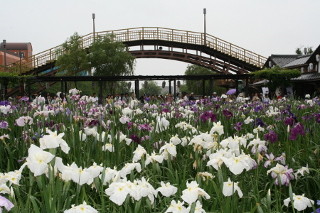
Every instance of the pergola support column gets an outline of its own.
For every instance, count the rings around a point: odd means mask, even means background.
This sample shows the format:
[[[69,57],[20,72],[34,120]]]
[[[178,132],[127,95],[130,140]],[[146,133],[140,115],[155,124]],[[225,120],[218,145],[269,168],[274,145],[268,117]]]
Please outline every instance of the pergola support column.
[[[139,80],[135,80],[135,95],[138,100],[139,98]]]

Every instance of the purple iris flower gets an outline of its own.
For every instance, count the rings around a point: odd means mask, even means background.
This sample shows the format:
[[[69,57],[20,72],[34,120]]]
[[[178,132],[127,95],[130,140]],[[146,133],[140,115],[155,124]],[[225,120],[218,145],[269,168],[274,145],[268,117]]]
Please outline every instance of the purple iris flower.
[[[169,109],[165,108],[161,110],[163,111],[161,112],[168,113],[171,111]]]
[[[130,139],[133,139],[131,140],[137,143],[140,144],[141,140],[137,135],[130,135]]]
[[[320,113],[316,114],[314,116],[317,123],[320,123]]]
[[[274,131],[270,130],[268,134],[267,132],[264,136],[264,138],[267,142],[268,141],[272,143],[274,143],[278,140],[278,136]]]
[[[98,126],[99,122],[99,120],[93,119],[88,123],[88,125],[89,127]]]
[[[8,127],[8,122],[4,121],[0,121],[0,129],[7,129]]]
[[[200,115],[200,118],[202,122],[206,122],[207,120],[211,119],[212,122],[215,122],[217,120],[217,116],[213,113],[211,111],[207,111],[203,113]]]
[[[263,108],[263,106],[261,105],[259,105],[255,107],[254,110],[256,112],[258,112],[262,110]]]
[[[143,130],[151,131],[152,130],[151,126],[148,125],[150,124],[139,124],[138,127],[138,129]]]
[[[127,128],[129,129],[133,129],[132,128],[134,124],[133,122],[128,122],[127,124]]]
[[[238,123],[234,124],[234,128],[238,131],[240,131],[243,124],[242,122],[236,122]]]
[[[22,101],[28,102],[29,101],[29,97],[25,96],[24,96],[19,99]]]
[[[305,131],[304,127],[301,123],[297,123],[290,131],[289,141],[290,140],[296,140],[299,135],[305,135]]]
[[[265,126],[265,124],[262,120],[261,118],[256,118],[255,122],[255,126],[260,126],[261,127]]]
[[[233,113],[230,111],[226,109],[223,110],[223,114],[227,119],[231,119],[229,118],[233,117]]]
[[[285,118],[284,122],[286,126],[290,125],[288,126],[293,126],[295,124],[296,120],[292,117],[289,117]]]
[[[0,105],[5,105],[3,106],[10,105],[10,102],[8,101],[0,101]]]

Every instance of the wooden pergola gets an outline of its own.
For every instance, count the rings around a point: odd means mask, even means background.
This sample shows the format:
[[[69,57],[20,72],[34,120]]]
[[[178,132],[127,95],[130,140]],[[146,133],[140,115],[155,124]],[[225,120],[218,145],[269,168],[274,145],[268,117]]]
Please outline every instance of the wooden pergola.
[[[202,94],[205,95],[205,82],[209,81],[212,89],[213,87],[214,80],[223,79],[230,79],[234,80],[237,88],[238,88],[238,80],[245,80],[245,91],[248,91],[248,87],[249,85],[248,81],[252,76],[249,74],[238,74],[236,75],[230,74],[228,75],[160,75],[144,76],[140,75],[124,76],[37,76],[31,77],[26,79],[27,87],[27,91],[26,91],[29,96],[31,95],[30,86],[32,83],[41,82],[56,83],[60,82],[61,86],[61,92],[68,93],[67,82],[78,82],[82,81],[99,82],[99,100],[102,100],[103,93],[102,88],[103,82],[118,81],[134,81],[135,83],[134,90],[137,98],[139,96],[139,81],[158,80],[165,80],[169,81],[169,94],[173,94],[176,98],[177,90],[177,81],[182,80],[198,80],[202,81]],[[173,92],[172,89],[172,85],[173,87]]]

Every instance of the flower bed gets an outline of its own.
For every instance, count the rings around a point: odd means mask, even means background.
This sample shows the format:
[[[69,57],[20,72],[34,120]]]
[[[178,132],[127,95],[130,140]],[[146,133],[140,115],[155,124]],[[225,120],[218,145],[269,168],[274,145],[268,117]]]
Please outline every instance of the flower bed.
[[[179,101],[169,104],[159,102],[142,104],[135,100],[126,103],[119,100],[104,106],[96,105],[96,99],[80,95],[78,90],[72,89],[66,100],[57,99],[46,105],[44,98],[38,97],[29,103],[27,97],[15,102],[2,102],[0,108],[1,119],[0,124],[0,149],[2,157],[0,161],[0,206],[11,212],[186,212],[274,212],[317,211],[320,197],[320,160],[319,155],[320,111],[319,100],[280,100],[267,104],[259,102],[225,102],[221,100]]]

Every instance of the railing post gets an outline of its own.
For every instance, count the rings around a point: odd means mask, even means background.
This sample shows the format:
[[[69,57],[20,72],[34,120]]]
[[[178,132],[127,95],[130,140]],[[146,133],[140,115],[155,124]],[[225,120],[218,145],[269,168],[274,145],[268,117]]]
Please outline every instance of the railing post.
[[[50,55],[49,60],[51,61],[52,60],[51,49],[50,50]]]
[[[189,43],[189,34],[187,30],[187,43]]]
[[[36,64],[35,66],[35,56],[32,57],[33,66],[35,69]]]
[[[175,40],[173,38],[174,32],[172,28],[172,30],[171,41]]]
[[[144,27],[142,27],[142,40],[144,40]]]
[[[129,29],[127,29],[126,37],[126,41],[129,41]]]
[[[157,27],[157,40],[159,40],[159,27]]]
[[[231,52],[232,46],[230,42],[229,44],[229,48],[230,56],[232,56]]]

